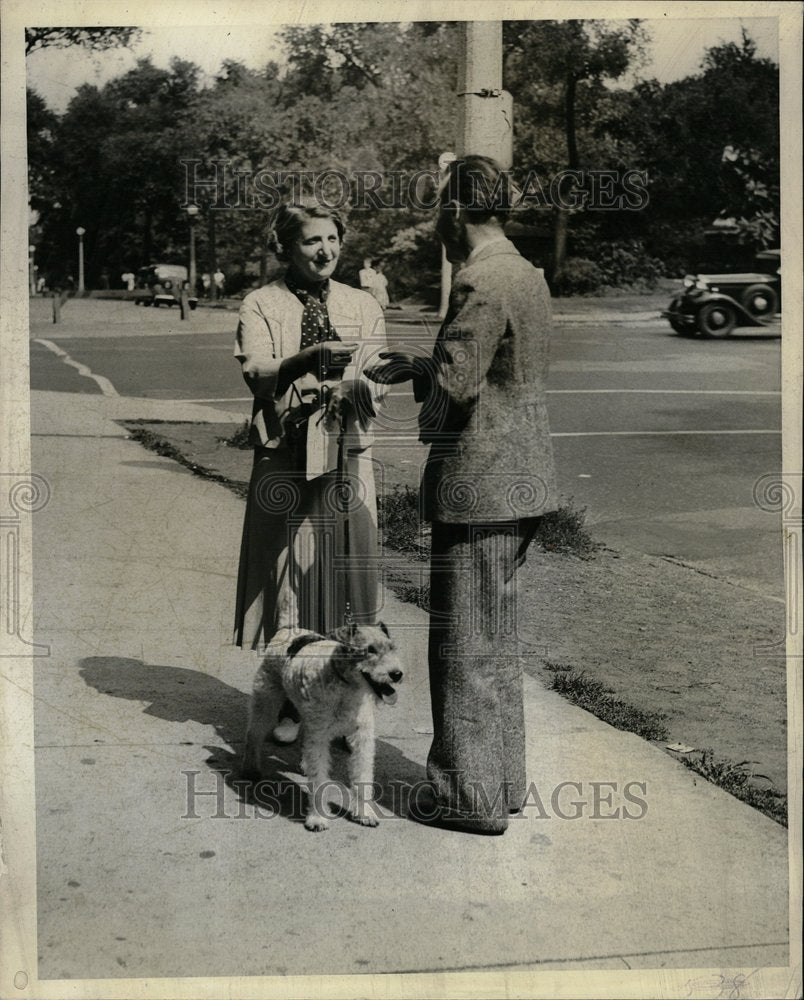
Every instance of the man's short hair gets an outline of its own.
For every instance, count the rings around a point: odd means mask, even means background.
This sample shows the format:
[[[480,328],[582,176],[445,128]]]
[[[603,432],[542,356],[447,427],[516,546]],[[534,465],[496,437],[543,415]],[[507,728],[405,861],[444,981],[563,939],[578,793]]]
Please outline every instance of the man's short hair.
[[[488,156],[470,155],[449,163],[447,176],[440,193],[441,204],[456,203],[466,209],[472,223],[484,223],[494,216],[504,221],[516,207],[520,194],[508,171],[503,170],[497,162]]]

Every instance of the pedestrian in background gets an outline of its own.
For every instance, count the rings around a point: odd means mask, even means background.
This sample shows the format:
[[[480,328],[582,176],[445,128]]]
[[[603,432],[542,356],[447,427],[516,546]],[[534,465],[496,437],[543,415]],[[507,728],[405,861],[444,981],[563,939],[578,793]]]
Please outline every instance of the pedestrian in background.
[[[376,272],[373,267],[372,259],[368,258],[363,258],[363,266],[359,272],[359,283],[361,290],[373,295],[376,276]]]
[[[490,158],[470,156],[452,162],[441,193],[436,230],[451,262],[463,264],[454,281],[447,314],[429,359],[402,350],[383,352],[388,366],[370,371],[369,376],[388,383],[413,379],[414,397],[422,404],[419,416],[420,439],[431,446],[422,481],[422,515],[432,523],[429,666],[434,735],[426,771],[435,791],[432,803],[418,802],[413,817],[449,828],[484,834],[503,834],[510,814],[522,808],[526,791],[523,676],[517,644],[515,575],[544,514],[558,507],[545,393],[552,305],[543,273],[521,257],[502,229],[515,201],[509,178]]]
[[[383,264],[381,262],[377,264],[372,292],[380,307],[384,310],[388,308],[390,301],[388,291],[388,280],[384,272]]]

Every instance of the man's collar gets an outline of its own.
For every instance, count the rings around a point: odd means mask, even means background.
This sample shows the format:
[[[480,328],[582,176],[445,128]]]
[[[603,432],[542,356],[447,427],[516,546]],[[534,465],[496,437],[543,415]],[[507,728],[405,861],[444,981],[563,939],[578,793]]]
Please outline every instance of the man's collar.
[[[476,246],[471,252],[464,263],[464,267],[477,259],[485,256],[487,251],[490,253],[505,252],[518,252],[513,244],[505,235],[500,236]]]

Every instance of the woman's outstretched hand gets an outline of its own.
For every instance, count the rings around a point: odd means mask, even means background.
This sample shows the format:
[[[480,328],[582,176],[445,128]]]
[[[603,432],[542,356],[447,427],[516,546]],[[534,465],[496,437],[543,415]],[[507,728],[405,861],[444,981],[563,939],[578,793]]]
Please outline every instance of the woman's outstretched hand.
[[[341,375],[351,361],[352,355],[359,345],[355,342],[344,342],[337,340],[321,341],[282,360],[280,365],[275,394],[279,396],[286,392],[290,385],[305,374],[312,373],[321,381]]]
[[[339,340],[321,341],[305,349],[299,353],[304,359],[306,371],[311,372],[321,379],[336,374],[340,374],[350,363],[354,352],[359,345],[355,342],[343,342]]]
[[[385,365],[364,369],[365,376],[373,381],[382,384],[396,384],[415,379],[421,372],[425,358],[410,351],[399,349],[381,351],[378,356],[385,361]]]

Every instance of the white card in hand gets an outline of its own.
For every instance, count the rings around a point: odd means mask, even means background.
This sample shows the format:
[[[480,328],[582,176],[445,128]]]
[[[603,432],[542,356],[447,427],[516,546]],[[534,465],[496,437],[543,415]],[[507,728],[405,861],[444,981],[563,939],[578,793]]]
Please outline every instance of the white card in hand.
[[[328,431],[325,419],[320,419],[323,411],[319,410],[311,415],[308,421],[306,445],[306,479],[309,481],[337,469],[338,461],[338,448],[339,426],[336,421]]]

